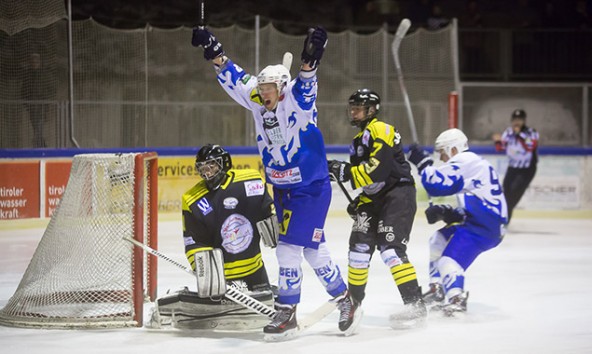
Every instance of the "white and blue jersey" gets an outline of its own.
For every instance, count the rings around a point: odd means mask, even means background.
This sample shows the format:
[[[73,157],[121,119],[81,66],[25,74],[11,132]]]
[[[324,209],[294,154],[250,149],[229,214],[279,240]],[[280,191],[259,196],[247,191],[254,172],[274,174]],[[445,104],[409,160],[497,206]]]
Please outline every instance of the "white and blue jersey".
[[[438,167],[430,166],[422,171],[422,183],[428,194],[432,196],[447,196],[456,195],[460,207],[464,209],[466,214],[466,219],[462,227],[467,228],[470,232],[483,237],[497,239],[503,236],[502,226],[507,223],[507,205],[497,173],[490,163],[481,157],[470,151],[464,151],[454,156],[444,164]]]
[[[251,111],[255,122],[257,146],[262,159],[268,183],[279,189],[290,189],[309,185],[315,182],[328,179],[328,170],[323,136],[317,126],[317,117],[318,113],[315,104],[317,92],[317,83],[316,72],[312,72],[307,75],[301,73],[285,87],[275,110],[270,112],[265,108],[257,91],[257,77],[247,74],[244,70],[229,59],[224,65],[217,69],[217,79],[227,93],[238,103]]]

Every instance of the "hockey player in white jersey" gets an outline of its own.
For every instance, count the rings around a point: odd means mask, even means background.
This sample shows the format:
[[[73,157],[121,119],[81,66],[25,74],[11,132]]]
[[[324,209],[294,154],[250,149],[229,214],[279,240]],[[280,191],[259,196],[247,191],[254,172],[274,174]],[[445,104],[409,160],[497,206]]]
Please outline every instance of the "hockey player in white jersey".
[[[297,331],[296,306],[300,301],[302,278],[301,264],[304,258],[312,267],[326,290],[335,299],[340,309],[352,304],[339,269],[333,262],[325,243],[324,225],[331,199],[331,189],[323,137],[317,126],[318,113],[316,108],[317,84],[316,72],[327,43],[327,32],[319,27],[309,29],[301,56],[302,62],[298,76],[292,81],[288,67],[281,65],[269,65],[256,76],[252,76],[226,56],[221,44],[207,28],[198,27],[193,30],[192,45],[202,47],[205,59],[212,60],[220,84],[232,99],[252,112],[256,129],[256,141],[265,171],[267,182],[273,185],[274,201],[280,225],[280,235],[276,253],[279,265],[279,292],[276,303],[277,313],[264,331],[267,340],[281,340],[292,336]]]
[[[428,153],[417,145],[412,145],[408,159],[417,167],[425,190],[431,196],[447,196],[456,195],[458,203],[456,208],[449,205],[430,205],[426,211],[428,223],[432,224],[438,221],[444,221],[446,225],[430,237],[430,290],[423,295],[426,303],[434,309],[442,309],[445,315],[451,316],[459,312],[465,312],[467,308],[468,293],[464,288],[465,273],[478,255],[499,245],[504,235],[504,228],[507,223],[507,205],[497,173],[490,163],[468,149],[468,139],[461,130],[454,128],[442,132],[436,139],[434,149],[439,155],[444,164],[437,167],[433,166],[434,162]]]

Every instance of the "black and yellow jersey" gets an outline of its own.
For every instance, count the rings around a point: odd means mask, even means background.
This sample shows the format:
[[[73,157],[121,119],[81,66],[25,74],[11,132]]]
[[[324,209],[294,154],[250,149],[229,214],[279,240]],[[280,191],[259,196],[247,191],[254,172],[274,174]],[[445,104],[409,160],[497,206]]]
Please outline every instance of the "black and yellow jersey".
[[[205,249],[218,248],[222,250],[224,258],[226,279],[239,279],[254,273],[263,267],[263,263],[260,245],[260,236],[256,226],[257,222],[270,216],[274,212],[273,201],[258,171],[250,169],[232,169],[227,172],[227,177],[224,183],[216,191],[209,191],[204,181],[199,182],[185,193],[182,198],[183,233],[186,256],[193,269],[195,269],[194,255],[197,251]]]
[[[355,136],[350,147],[350,158],[352,178],[351,182],[354,189],[362,187],[366,195],[370,198],[380,195],[384,192],[389,190],[399,183],[414,183],[410,166],[406,159],[402,148],[400,135],[395,127],[379,120],[375,117],[370,120],[363,130]]]

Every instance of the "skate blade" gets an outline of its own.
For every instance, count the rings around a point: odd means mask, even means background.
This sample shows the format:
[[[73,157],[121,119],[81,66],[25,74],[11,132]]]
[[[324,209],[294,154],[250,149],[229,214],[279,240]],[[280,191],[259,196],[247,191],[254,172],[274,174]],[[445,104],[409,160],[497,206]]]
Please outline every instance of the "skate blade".
[[[354,315],[354,318],[349,328],[342,332],[343,336],[350,336],[356,333],[356,331],[360,323],[363,316],[363,309],[360,307],[356,312]]]
[[[288,330],[282,333],[265,333],[264,336],[264,341],[269,342],[281,342],[290,340],[296,337],[298,330],[297,328],[293,328],[295,329]]]

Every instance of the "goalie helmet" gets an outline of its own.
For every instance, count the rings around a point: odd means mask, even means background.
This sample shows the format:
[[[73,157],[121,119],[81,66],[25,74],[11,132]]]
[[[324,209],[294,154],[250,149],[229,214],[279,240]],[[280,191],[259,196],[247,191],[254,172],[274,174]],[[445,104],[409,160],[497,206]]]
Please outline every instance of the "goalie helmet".
[[[452,128],[445,131],[440,134],[436,139],[435,143],[434,150],[438,152],[443,151],[450,159],[452,156],[452,149],[456,148],[458,153],[465,151],[469,149],[468,144],[468,139],[466,135],[460,130],[456,128]]]
[[[272,83],[276,85],[279,95],[282,91],[287,85],[291,80],[290,71],[283,65],[279,64],[277,65],[270,65],[266,67],[258,74],[257,79],[258,86],[264,84],[268,84]]]
[[[349,103],[349,108],[350,124],[354,126],[359,126],[363,123],[369,119],[374,117],[378,115],[380,108],[380,99],[379,95],[375,92],[366,88],[358,90],[351,95],[348,101]],[[364,121],[356,121],[352,118],[351,113],[351,108],[355,106],[366,108],[366,117]]]
[[[214,190],[218,189],[224,180],[227,172],[231,169],[232,165],[230,154],[221,147],[219,145],[207,144],[199,150],[196,156],[196,161],[195,165],[198,172],[210,190]]]

